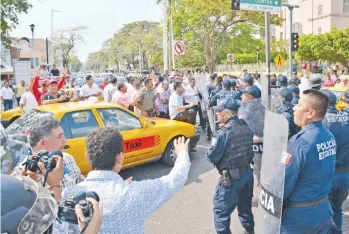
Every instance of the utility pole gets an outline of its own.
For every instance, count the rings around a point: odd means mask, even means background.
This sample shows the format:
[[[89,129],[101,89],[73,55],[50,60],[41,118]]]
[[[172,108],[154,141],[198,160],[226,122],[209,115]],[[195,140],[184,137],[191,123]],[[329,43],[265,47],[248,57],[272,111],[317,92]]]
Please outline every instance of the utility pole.
[[[266,71],[268,82],[268,98],[267,96],[268,103],[268,107],[270,107],[270,98],[271,94],[270,79],[270,12],[266,12],[265,15],[265,32],[266,44],[265,48],[266,58],[266,64],[267,66]]]
[[[53,31],[54,33],[53,26],[53,16],[54,12],[61,12],[58,10],[53,10],[52,8],[51,15],[51,59],[50,63],[51,65],[54,64],[54,54],[53,50],[54,52],[53,45]],[[46,62],[49,63],[49,61]]]
[[[173,46],[174,47],[173,43],[174,41],[173,26],[172,9],[172,0],[170,0],[170,5],[171,3],[170,8],[170,35],[171,39],[170,37],[171,42],[170,40],[171,46],[170,45],[171,49],[172,63],[172,69],[175,69],[176,65],[175,67],[175,57],[174,50]]]
[[[292,5],[285,3],[283,3],[282,6],[288,7],[289,11],[289,28],[290,26],[289,33],[289,60],[288,77],[291,77],[292,73],[292,41],[293,23],[293,10],[294,8],[298,8],[300,7],[296,5]]]
[[[163,13],[164,17],[163,24],[163,53],[164,71],[167,70],[168,70],[168,30],[167,26],[168,20],[167,12],[168,6],[168,0],[164,0],[163,3]]]

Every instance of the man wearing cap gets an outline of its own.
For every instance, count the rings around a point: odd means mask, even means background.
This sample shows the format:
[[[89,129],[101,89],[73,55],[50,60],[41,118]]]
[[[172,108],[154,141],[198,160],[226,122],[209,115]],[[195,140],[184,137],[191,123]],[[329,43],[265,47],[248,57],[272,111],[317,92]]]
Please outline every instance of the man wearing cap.
[[[208,84],[207,83],[207,88],[209,96],[210,96],[211,92],[215,89],[215,83],[214,83],[217,76],[217,75],[216,73],[212,73],[210,76],[210,80]]]
[[[293,105],[297,105],[299,101],[299,99],[300,89],[296,86],[295,86],[291,87],[291,89],[293,94],[293,98],[291,102]]]
[[[244,89],[245,88],[249,86],[253,86],[254,81],[252,76],[250,74],[246,74],[243,79],[244,84],[243,82]]]
[[[280,75],[277,80],[279,85],[280,86],[282,86],[277,90],[280,92],[284,89],[286,89],[288,84],[288,80],[286,76],[284,75]]]
[[[57,81],[55,80],[50,80],[48,84],[48,91],[41,97],[41,101],[42,105],[52,104],[54,103],[69,102],[70,100],[71,99],[64,94],[62,95],[58,93],[58,88]]]
[[[210,100],[210,106],[216,106],[217,104],[217,100],[223,101],[221,100],[233,98],[233,92],[231,90],[231,84],[230,80],[227,80],[227,79],[222,82],[222,90],[215,94]]]
[[[320,90],[323,83],[322,76],[321,74],[312,74],[309,80],[310,85],[311,89],[318,90]]]
[[[283,115],[287,120],[289,124],[289,139],[300,130],[294,123],[293,106],[292,102],[293,98],[293,93],[292,89],[288,88],[284,88],[286,89],[281,90],[280,94],[282,98],[282,103],[279,103],[281,104],[275,106],[276,110],[277,113]]]
[[[256,175],[259,184],[260,179],[261,161],[262,153],[260,145],[262,145],[263,140],[264,120],[265,110],[265,106],[262,104],[260,90],[255,86],[249,86],[243,90],[242,98],[242,102],[241,106],[238,111],[238,115],[240,119],[244,120],[252,131],[254,136],[254,143],[259,147],[255,147],[252,149],[259,149],[253,152],[255,157],[253,159],[254,163],[254,172]]]
[[[222,84],[223,80],[222,77],[216,77],[214,82],[215,86],[215,88],[211,91],[210,95],[210,99],[211,98],[220,91],[222,90]]]
[[[41,90],[38,89],[40,78],[41,72],[39,68],[36,73],[35,78],[33,76],[31,79],[30,90],[33,94],[35,97],[35,98],[39,105],[41,105],[41,98],[46,92],[47,94],[47,86],[48,80],[43,80],[41,83]],[[66,77],[68,73],[68,71],[66,68],[63,73],[63,77],[57,83],[57,89],[60,90],[64,84],[65,82]]]
[[[336,141],[337,146],[337,150],[335,172],[334,177],[332,181],[332,189],[329,195],[330,202],[334,213],[333,217],[333,221],[331,225],[330,233],[342,233],[342,206],[348,195],[349,183],[349,90],[346,91],[344,95],[343,102],[346,106],[345,110],[339,111],[335,107],[337,100],[336,96],[328,90],[322,90],[329,98],[329,106],[327,112],[323,121],[325,127],[327,127],[334,136]]]
[[[253,153],[252,149],[253,141],[253,134],[245,121],[239,119],[237,115],[239,105],[237,101],[232,99],[224,99],[215,109],[220,128],[212,139],[212,143],[207,154],[208,160],[214,164],[221,176],[217,185],[213,203],[214,218],[216,233],[231,233],[230,228],[230,216],[237,206],[241,224],[247,233],[254,233],[254,221],[251,207],[252,207],[253,186],[254,180],[253,175],[253,171],[250,166],[253,160]]]

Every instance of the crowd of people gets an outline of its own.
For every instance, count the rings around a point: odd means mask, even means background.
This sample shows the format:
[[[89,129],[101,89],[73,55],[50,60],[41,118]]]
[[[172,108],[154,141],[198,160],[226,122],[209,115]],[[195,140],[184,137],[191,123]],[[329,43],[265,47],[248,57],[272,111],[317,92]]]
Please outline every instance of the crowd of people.
[[[40,81],[41,71],[38,71],[19,101],[20,105],[26,92],[40,105],[81,100],[88,100],[103,97],[104,101],[117,104],[146,117],[159,117],[181,121],[194,125],[199,114],[199,124],[210,142],[207,158],[217,169],[221,176],[217,185],[213,203],[214,221],[217,233],[230,233],[230,215],[237,208],[241,223],[247,233],[255,233],[255,224],[252,209],[252,199],[254,191],[254,173],[259,185],[261,181],[262,144],[269,140],[264,138],[264,129],[266,105],[262,101],[260,77],[259,73],[248,73],[245,69],[239,77],[214,73],[207,78],[203,75],[195,76],[192,72],[183,70],[179,71],[174,70],[160,75],[150,75],[140,78],[128,77],[128,83],[118,82],[117,77],[110,77],[102,88],[93,83],[93,77],[88,75],[85,84],[73,98],[59,92],[63,86],[66,78],[66,71],[60,80],[53,79]],[[42,223],[46,222],[33,232],[46,229],[53,233],[140,233],[144,232],[144,221],[186,183],[191,164],[189,157],[188,140],[181,138],[175,140],[174,145],[177,157],[174,167],[169,174],[158,179],[141,181],[124,180],[119,174],[124,158],[123,137],[115,127],[104,127],[93,130],[86,138],[86,156],[92,169],[85,179],[82,175],[73,157],[67,153],[53,156],[56,166],[50,169],[39,161],[37,171],[29,171],[28,158],[44,150],[49,151],[64,150],[66,141],[60,122],[51,117],[45,116],[37,120],[30,130],[30,153],[25,162],[18,164],[14,170],[7,170],[6,182],[1,188],[10,194],[23,192],[20,200],[13,200],[9,195],[4,202],[7,206],[1,211],[9,217],[15,215],[15,209],[26,203],[27,210],[37,206],[35,199],[25,193],[26,184],[31,184],[20,176],[27,176],[49,190],[55,201],[50,207],[51,212],[61,211],[65,201],[93,191],[99,195],[98,199],[85,196],[84,200],[94,208],[93,215],[86,218],[79,205],[73,210],[78,218],[76,222],[68,222],[64,219],[58,220],[42,218]],[[275,107],[275,111],[287,119],[289,127],[289,138],[287,150],[283,208],[281,224],[281,233],[342,233],[342,205],[348,195],[349,183],[349,89],[345,91],[342,100],[345,106],[343,110],[336,110],[337,97],[329,90],[320,88],[327,87],[327,80],[320,76],[314,76],[298,78],[295,71],[290,79],[283,75],[271,74],[272,95],[281,100]],[[25,211],[22,216],[18,216],[17,222],[5,222],[4,230],[10,232],[20,227],[22,219],[28,215]],[[202,103],[207,101],[197,83],[197,78],[205,80],[208,96],[207,109],[202,109]],[[11,139],[2,128],[3,134],[1,142],[3,148],[14,149]],[[210,125],[207,112],[215,110],[217,126]],[[15,94],[8,91],[2,91],[4,100],[15,100]],[[36,189],[37,196],[46,189]]]

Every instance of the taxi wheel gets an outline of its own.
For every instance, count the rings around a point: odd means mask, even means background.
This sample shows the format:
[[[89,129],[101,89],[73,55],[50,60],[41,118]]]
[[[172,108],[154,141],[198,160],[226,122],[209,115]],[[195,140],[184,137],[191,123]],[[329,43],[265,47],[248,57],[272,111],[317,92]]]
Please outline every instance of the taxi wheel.
[[[174,166],[177,157],[176,155],[174,147],[174,139],[172,139],[168,144],[165,151],[162,156],[162,159],[165,165],[170,166]]]

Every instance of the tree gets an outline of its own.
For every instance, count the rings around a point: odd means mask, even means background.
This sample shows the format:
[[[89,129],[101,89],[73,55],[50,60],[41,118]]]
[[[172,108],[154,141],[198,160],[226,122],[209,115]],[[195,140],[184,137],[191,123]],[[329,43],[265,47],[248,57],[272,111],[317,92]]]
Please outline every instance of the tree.
[[[219,52],[226,42],[239,32],[236,27],[243,23],[248,24],[255,28],[264,24],[264,13],[248,11],[235,11],[231,10],[231,0],[173,0],[172,8],[174,27],[174,32],[177,39],[184,39],[186,43],[191,40],[199,40],[203,47],[206,65],[210,73],[214,71]],[[276,17],[272,17],[272,22],[279,24],[280,19]]]
[[[18,19],[17,15],[21,13],[27,13],[28,9],[32,7],[32,5],[26,0],[2,0],[1,3],[1,40],[3,44],[4,47],[9,48],[11,43],[11,41],[8,37],[8,32],[13,29],[18,25]]]
[[[71,71],[75,71],[77,72],[81,70],[82,68],[82,64],[80,60],[77,56],[74,56],[70,58],[69,62],[71,69]]]
[[[54,48],[55,52],[58,49],[62,50],[63,66],[68,66],[70,59],[74,54],[74,50],[78,42],[84,42],[84,38],[82,34],[87,27],[83,26],[77,26],[72,28],[59,30],[55,33],[54,38]]]
[[[334,28],[329,32],[319,35],[302,35],[299,40],[299,48],[296,55],[298,59],[305,60],[317,60],[319,59],[328,61],[334,63],[338,62],[343,65],[345,69],[349,71],[349,27],[343,29],[338,29]]]

